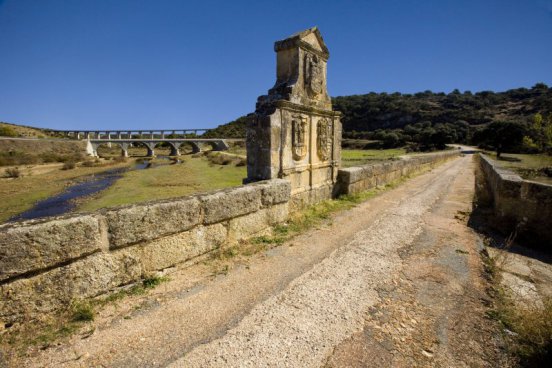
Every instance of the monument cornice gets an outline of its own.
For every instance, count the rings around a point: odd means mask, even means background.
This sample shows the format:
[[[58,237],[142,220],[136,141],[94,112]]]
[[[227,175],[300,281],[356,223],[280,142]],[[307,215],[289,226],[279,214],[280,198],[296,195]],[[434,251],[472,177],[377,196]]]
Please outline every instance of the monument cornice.
[[[285,100],[279,100],[272,102],[273,106],[284,109],[289,110],[296,112],[303,113],[311,113],[324,116],[333,117],[339,117],[342,115],[340,111],[327,110],[321,109],[316,107],[301,105]]]

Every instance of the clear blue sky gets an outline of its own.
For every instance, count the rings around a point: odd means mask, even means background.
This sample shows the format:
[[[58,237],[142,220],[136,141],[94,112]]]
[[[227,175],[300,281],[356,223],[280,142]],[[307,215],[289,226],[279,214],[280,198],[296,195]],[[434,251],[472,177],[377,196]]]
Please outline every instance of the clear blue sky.
[[[454,89],[477,91],[530,87],[540,81],[552,86],[552,0],[441,0],[413,1],[404,0],[358,1],[346,0],[279,1],[59,0],[0,0],[0,121],[63,129],[125,129],[213,127],[253,111],[257,97],[273,86],[275,79],[275,56],[273,42],[305,28],[318,25],[331,53],[328,67],[329,91],[332,96],[395,91],[407,93],[426,90],[449,92]]]

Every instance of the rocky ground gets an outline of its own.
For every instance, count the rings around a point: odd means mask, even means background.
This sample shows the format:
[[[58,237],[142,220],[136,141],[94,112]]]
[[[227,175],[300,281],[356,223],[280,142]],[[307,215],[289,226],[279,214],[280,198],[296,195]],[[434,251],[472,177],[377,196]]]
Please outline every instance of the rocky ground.
[[[490,304],[486,290],[487,284],[479,254],[481,240],[466,224],[471,206],[474,184],[472,157],[468,155],[442,165],[333,218],[331,222],[264,253],[231,261],[230,267],[218,268],[208,261],[177,270],[171,274],[171,280],[144,296],[130,297],[101,309],[95,321],[69,340],[31,351],[23,358],[9,360],[12,366],[85,367],[248,367],[271,366],[310,367],[507,367],[501,335],[494,321],[484,317]]]

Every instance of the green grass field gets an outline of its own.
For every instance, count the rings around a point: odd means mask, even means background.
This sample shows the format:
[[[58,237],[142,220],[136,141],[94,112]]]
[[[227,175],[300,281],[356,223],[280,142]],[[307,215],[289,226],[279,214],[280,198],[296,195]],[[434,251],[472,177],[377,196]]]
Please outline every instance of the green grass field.
[[[402,155],[406,155],[406,150],[402,148],[396,148],[398,149],[375,150],[356,150],[342,149],[342,167],[348,167],[362,165],[372,162],[381,161],[392,159]]]
[[[166,165],[147,169],[128,172],[112,186],[95,197],[85,201],[78,207],[77,211],[92,211],[98,209],[147,201],[184,196],[200,192],[205,192],[223,188],[242,185],[242,181],[246,176],[246,168],[242,166],[237,167],[233,164],[225,165],[213,165],[204,157],[194,157],[188,156],[182,156],[183,163],[174,165]]]
[[[500,160],[496,160],[496,153],[492,152],[484,152],[503,167],[514,171],[524,178],[549,184],[552,184],[552,178],[546,177],[537,173],[536,170],[546,167],[552,166],[552,156],[544,154],[502,154]]]

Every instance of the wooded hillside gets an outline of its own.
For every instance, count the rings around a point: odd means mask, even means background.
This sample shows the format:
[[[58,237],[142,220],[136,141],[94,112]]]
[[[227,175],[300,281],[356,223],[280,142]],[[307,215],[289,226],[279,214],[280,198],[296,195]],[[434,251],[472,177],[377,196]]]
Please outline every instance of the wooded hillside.
[[[467,143],[493,148],[499,145],[507,149],[530,151],[543,151],[550,150],[547,135],[552,123],[552,89],[545,84],[539,83],[530,88],[519,88],[501,92],[485,91],[474,93],[468,91],[462,92],[455,90],[448,94],[428,91],[411,94],[391,93],[371,93],[363,95],[339,96],[332,99],[334,109],[342,112],[343,138],[359,138],[380,140],[384,147],[395,147],[407,144],[413,150],[423,150],[442,149],[446,143]],[[230,123],[222,125],[207,133],[209,137],[245,137],[245,127],[246,117],[243,116]],[[496,134],[508,136],[500,142],[496,141]],[[543,122],[535,124],[535,119]]]
[[[334,109],[343,112],[342,124],[345,132],[360,131],[373,131],[379,129],[386,129],[403,128],[409,124],[429,122],[433,125],[440,123],[455,123],[462,120],[470,125],[478,125],[490,123],[494,121],[526,121],[539,111],[543,116],[552,112],[552,89],[541,82],[529,89],[525,88],[519,88],[501,92],[484,91],[475,93],[468,91],[462,92],[455,90],[448,94],[428,91],[411,94],[391,93],[371,93],[364,95],[340,96],[332,99]]]

